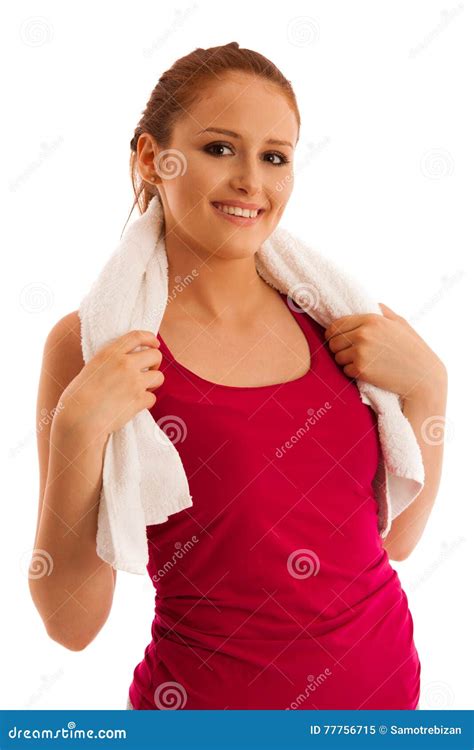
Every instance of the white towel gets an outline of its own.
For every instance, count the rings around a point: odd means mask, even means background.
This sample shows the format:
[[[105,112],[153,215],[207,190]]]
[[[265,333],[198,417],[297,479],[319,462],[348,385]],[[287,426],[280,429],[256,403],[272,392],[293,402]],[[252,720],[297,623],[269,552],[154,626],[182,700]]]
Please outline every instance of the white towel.
[[[148,558],[146,526],[165,522],[169,516],[193,505],[186,474],[178,451],[166,433],[159,427],[148,409],[144,409],[107,438],[98,519],[97,554],[116,569],[145,575]],[[168,295],[168,261],[163,233],[163,210],[158,196],[151,200],[147,210],[128,226],[120,242],[79,307],[83,356],[86,363],[105,345],[132,329],[158,331],[164,314]],[[346,315],[362,313],[382,313],[379,306],[353,278],[284,229],[278,226],[255,255],[255,263],[258,274],[273,287],[291,298],[325,329],[334,320]],[[421,452],[411,425],[402,412],[400,396],[356,379],[362,401],[375,410],[383,458],[379,465],[374,483],[374,489],[378,504],[378,525],[382,538],[386,536],[393,521],[415,498],[424,486],[424,470]]]

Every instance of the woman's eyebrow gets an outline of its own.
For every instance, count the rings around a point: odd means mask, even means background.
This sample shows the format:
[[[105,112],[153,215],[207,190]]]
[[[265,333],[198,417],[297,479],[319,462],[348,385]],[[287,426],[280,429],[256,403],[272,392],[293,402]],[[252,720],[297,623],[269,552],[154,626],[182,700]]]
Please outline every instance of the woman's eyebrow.
[[[219,128],[206,128],[199,131],[195,134],[198,135],[207,132],[213,132],[223,134],[237,139],[241,139],[241,135],[233,131],[225,129]],[[282,140],[274,139],[267,139],[265,143],[269,144],[286,145],[292,148],[294,148],[290,142]]]

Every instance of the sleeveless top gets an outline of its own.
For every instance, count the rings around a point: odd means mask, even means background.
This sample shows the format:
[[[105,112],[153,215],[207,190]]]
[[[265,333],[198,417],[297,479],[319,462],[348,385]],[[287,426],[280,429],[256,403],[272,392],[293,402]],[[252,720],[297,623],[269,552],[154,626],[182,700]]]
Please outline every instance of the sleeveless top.
[[[169,516],[167,522],[147,527],[149,558],[147,569],[155,589],[155,608],[150,641],[134,673],[128,696],[134,709],[416,709],[420,691],[420,664],[413,638],[413,623],[405,593],[382,545],[377,524],[377,504],[372,485],[381,453],[375,412],[361,400],[357,385],[336,362],[324,337],[324,329],[284,294],[279,294],[306,335],[311,354],[311,366],[305,375],[284,383],[250,387],[215,384],[199,376],[177,361],[159,334],[165,378],[151,412],[178,449],[187,477],[194,506]]]

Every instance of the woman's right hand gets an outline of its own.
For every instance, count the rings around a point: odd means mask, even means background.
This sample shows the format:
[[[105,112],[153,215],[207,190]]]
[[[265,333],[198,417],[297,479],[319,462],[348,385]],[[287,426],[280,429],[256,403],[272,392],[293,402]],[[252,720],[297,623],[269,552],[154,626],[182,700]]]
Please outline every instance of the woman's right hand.
[[[94,355],[65,389],[60,397],[54,419],[69,429],[84,428],[89,435],[106,437],[121,427],[143,409],[149,409],[156,403],[156,396],[152,391],[160,387],[164,381],[164,375],[159,369],[163,357],[159,349],[160,343],[152,332],[143,330],[132,330],[105,346]],[[136,347],[148,347],[142,351],[133,351]]]

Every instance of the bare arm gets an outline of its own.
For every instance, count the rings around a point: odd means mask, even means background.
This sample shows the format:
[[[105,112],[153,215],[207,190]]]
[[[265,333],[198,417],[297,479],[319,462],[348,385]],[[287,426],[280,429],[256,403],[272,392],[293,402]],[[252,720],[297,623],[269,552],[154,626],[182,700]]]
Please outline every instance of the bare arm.
[[[445,366],[440,363],[439,372],[416,392],[404,399],[403,412],[412,426],[421,449],[425,473],[425,484],[422,491],[408,507],[394,520],[387,536],[383,541],[383,545],[391,559],[400,560],[406,559],[416,546],[421,537],[435,502],[441,478],[444,441],[444,423],[446,411],[448,382]]]
[[[96,555],[97,511],[102,478],[103,457],[107,436],[94,437],[84,428],[75,427],[68,423],[67,410],[58,409],[51,420],[42,420],[42,415],[52,413],[56,407],[63,391],[84,366],[80,342],[80,322],[76,311],[62,318],[51,331],[45,345],[37,401],[37,424],[42,426],[37,431],[38,454],[40,471],[40,486],[36,536],[29,578],[29,587],[35,605],[50,637],[71,650],[79,650],[94,638],[107,619],[112,603],[116,575],[116,571]],[[44,569],[45,574],[38,577],[38,571]]]

